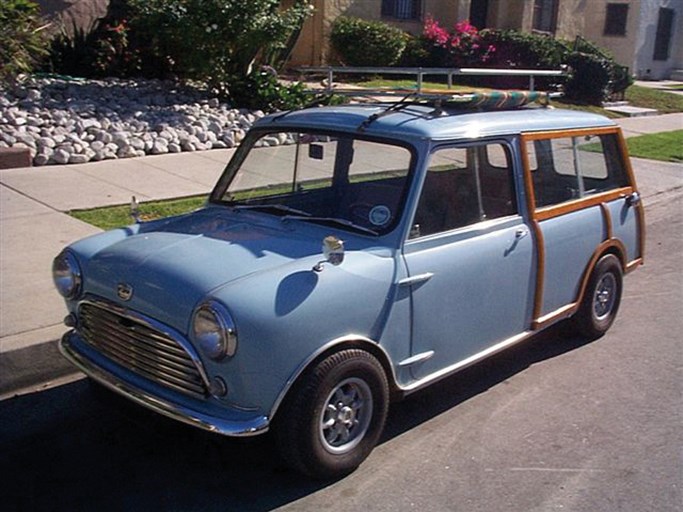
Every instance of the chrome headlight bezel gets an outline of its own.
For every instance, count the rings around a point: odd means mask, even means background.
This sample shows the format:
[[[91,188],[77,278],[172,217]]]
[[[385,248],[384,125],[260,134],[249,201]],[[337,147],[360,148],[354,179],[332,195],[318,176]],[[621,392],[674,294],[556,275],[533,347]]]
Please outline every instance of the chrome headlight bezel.
[[[237,334],[235,323],[226,307],[216,301],[210,300],[197,307],[193,314],[190,331],[199,351],[215,361],[220,361],[227,357],[233,357],[237,349]]]
[[[52,269],[53,281],[55,286],[60,294],[67,299],[74,299],[80,295],[82,287],[82,273],[80,265],[74,254],[67,250],[63,250],[53,261]]]

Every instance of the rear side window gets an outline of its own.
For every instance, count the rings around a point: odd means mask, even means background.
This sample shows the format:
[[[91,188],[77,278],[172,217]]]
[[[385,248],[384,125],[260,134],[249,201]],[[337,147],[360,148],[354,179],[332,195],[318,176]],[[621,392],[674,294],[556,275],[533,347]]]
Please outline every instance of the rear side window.
[[[537,207],[549,206],[630,185],[615,134],[601,134],[532,140],[527,142],[527,150],[534,189],[535,202]]]

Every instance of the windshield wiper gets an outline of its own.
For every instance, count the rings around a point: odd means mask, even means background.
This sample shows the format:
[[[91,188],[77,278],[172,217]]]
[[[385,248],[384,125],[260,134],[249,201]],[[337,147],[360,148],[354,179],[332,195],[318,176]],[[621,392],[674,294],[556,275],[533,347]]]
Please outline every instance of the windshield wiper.
[[[348,220],[334,217],[316,217],[308,215],[304,216],[288,215],[282,218],[282,222],[289,220],[302,220],[332,224],[336,224],[362,232],[371,234],[376,236],[380,234],[375,230],[358,225]]]
[[[278,204],[251,204],[247,205],[241,204],[243,205],[231,205],[232,208],[236,210],[246,210],[250,209],[281,212],[307,218],[311,216],[311,214],[307,212],[290,207],[286,205]]]

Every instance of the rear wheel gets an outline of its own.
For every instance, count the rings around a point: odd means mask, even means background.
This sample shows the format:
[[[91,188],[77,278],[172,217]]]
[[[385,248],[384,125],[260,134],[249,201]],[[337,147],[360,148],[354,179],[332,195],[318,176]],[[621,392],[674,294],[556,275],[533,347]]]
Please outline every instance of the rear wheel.
[[[379,439],[386,419],[389,393],[387,379],[381,364],[370,354],[362,350],[350,349],[333,354],[318,363],[282,405],[274,425],[279,449],[288,465],[312,477],[325,479],[342,476],[354,470],[370,453]]]
[[[578,311],[572,319],[574,326],[579,333],[591,339],[600,337],[610,328],[617,314],[621,299],[623,272],[619,259],[611,253],[604,256],[598,261],[592,273],[581,304]]]

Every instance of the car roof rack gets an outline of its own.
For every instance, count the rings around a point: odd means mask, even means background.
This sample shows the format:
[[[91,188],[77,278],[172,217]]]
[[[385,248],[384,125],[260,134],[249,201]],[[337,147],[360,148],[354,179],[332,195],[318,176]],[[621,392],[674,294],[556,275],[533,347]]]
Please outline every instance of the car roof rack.
[[[550,99],[563,95],[558,92],[542,92],[535,90],[535,77],[561,77],[567,74],[565,70],[466,68],[423,68],[365,67],[303,67],[298,70],[305,75],[317,75],[324,74],[328,77],[322,81],[323,87],[308,89],[308,93],[320,95],[335,95],[359,98],[368,98],[375,102],[393,102],[392,98],[397,97],[404,98],[399,102],[403,105],[409,101],[413,103],[434,104],[439,110],[445,107],[464,109],[497,110],[518,108],[536,102],[544,106],[548,105]],[[462,75],[495,77],[508,76],[529,76],[529,89],[525,90],[452,91],[453,77]],[[337,85],[334,81],[335,75],[356,74],[372,76],[391,75],[407,75],[415,77],[415,85],[407,87],[376,87],[372,88]],[[447,76],[447,89],[428,89],[423,86],[425,76]]]

